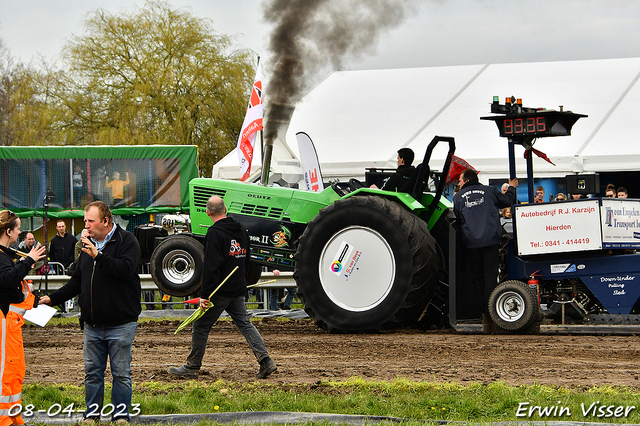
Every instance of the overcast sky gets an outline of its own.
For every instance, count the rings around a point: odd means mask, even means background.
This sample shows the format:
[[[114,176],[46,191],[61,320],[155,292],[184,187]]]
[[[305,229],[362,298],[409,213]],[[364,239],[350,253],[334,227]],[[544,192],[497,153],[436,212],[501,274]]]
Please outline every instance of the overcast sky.
[[[516,62],[528,62],[631,57],[640,57],[640,0],[545,0],[529,1],[507,0],[424,0],[419,3],[417,12],[407,16],[399,26],[382,34],[376,47],[368,56],[346,59],[343,69],[366,69]],[[13,56],[26,63],[40,54],[50,62],[54,61],[70,35],[83,35],[82,23],[88,13],[100,7],[114,13],[125,13],[145,4],[142,0],[0,0],[0,36]],[[210,18],[217,32],[235,36],[240,47],[249,48],[263,56],[267,56],[267,42],[271,28],[262,18],[262,0],[169,0],[169,4],[176,8],[187,7],[195,16]]]

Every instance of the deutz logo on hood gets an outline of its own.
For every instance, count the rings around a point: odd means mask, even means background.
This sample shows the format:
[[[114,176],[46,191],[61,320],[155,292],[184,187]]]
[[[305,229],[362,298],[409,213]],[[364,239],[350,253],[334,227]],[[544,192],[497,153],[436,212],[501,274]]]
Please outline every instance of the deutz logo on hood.
[[[248,197],[253,198],[255,198],[269,200],[272,198],[269,196],[260,195],[254,194],[247,194]]]

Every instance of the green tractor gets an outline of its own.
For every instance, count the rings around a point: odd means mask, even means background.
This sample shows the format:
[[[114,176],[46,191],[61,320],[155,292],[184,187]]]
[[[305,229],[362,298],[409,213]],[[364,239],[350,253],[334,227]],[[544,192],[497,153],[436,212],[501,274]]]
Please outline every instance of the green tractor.
[[[451,205],[442,195],[455,147],[454,138],[437,136],[429,144],[411,193],[390,192],[366,187],[354,179],[344,183],[336,183],[319,193],[283,187],[269,187],[233,181],[198,178],[189,183],[191,231],[167,236],[154,248],[150,263],[151,274],[160,289],[175,296],[187,296],[195,293],[201,284],[203,265],[203,240],[211,221],[206,214],[206,202],[214,194],[224,199],[229,215],[234,217],[248,229],[251,242],[252,269],[248,284],[257,283],[263,266],[284,271],[292,271],[306,311],[319,326],[331,332],[348,333],[377,331],[415,323],[419,320],[446,321],[448,255],[452,212]],[[440,141],[448,143],[449,151],[441,174],[430,172],[429,161],[433,150]],[[435,183],[435,192],[425,192],[432,178]]]

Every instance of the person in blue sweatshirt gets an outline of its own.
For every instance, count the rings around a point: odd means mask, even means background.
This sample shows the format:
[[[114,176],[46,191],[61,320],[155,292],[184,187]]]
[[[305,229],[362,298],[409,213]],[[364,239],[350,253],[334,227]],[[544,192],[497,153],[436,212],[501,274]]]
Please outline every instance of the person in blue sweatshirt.
[[[502,193],[498,188],[481,184],[478,180],[477,174],[474,170],[466,169],[461,173],[459,181],[460,190],[454,195],[453,201],[455,214],[460,223],[463,242],[467,250],[471,274],[478,301],[482,303],[480,313],[484,315],[485,325],[488,321],[488,301],[492,291],[498,285],[497,280],[499,264],[499,249],[503,231],[500,221],[499,209],[509,207],[515,203],[518,178],[509,180],[509,186],[506,193]]]

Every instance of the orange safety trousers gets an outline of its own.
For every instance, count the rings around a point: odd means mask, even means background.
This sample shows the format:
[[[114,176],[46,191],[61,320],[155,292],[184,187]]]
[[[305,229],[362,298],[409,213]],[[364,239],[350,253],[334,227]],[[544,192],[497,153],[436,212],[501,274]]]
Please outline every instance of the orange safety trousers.
[[[22,387],[26,370],[23,345],[22,326],[25,322],[23,316],[27,310],[32,308],[36,297],[30,292],[27,282],[22,282],[23,293],[26,297],[24,301],[18,304],[11,304],[6,316],[0,311],[1,322],[0,333],[1,354],[0,359],[0,426],[23,425],[24,421],[21,415],[21,399]]]

